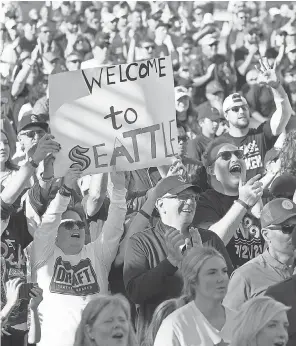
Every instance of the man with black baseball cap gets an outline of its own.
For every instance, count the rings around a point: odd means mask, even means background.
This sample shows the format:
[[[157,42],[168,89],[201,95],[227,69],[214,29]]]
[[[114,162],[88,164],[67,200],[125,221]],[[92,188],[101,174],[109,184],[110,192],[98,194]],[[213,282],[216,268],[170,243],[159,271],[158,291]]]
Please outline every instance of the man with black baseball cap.
[[[288,330],[289,340],[286,346],[295,346],[296,342],[296,273],[292,277],[282,282],[272,286],[267,289],[266,294],[267,295],[284,304],[291,307],[291,308],[287,313],[289,324]],[[296,227],[292,234],[292,243],[296,250]],[[294,252],[294,253],[296,257],[296,252]]]
[[[18,165],[20,160],[26,159],[28,151],[35,145],[38,144],[39,140],[49,131],[49,125],[45,120],[45,116],[28,113],[23,116],[18,124],[17,131],[19,144],[22,151],[22,155],[20,158],[18,155],[14,157],[14,161],[18,160]],[[24,156],[25,153],[25,158]]]
[[[232,272],[232,265],[224,244],[214,232],[192,227],[192,223],[196,207],[196,199],[200,191],[200,187],[189,184],[178,176],[169,176],[160,181],[148,195],[148,199],[139,212],[143,218],[150,218],[153,209],[155,206],[161,218],[155,226],[142,231],[137,229],[128,241],[124,261],[124,282],[127,294],[132,301],[139,306],[136,324],[140,343],[143,339],[155,309],[164,300],[180,296],[183,284],[178,268],[179,262],[188,243],[193,243],[197,238],[205,245],[212,246],[222,253],[228,265],[229,272]]]
[[[266,152],[273,147],[279,135],[284,131],[293,111],[292,110],[287,94],[281,85],[279,78],[275,70],[275,66],[271,68],[266,57],[260,60],[260,76],[261,83],[266,85],[271,88],[273,94],[276,107],[275,111],[269,120],[263,123],[256,129],[249,128],[250,120],[250,110],[246,99],[237,93],[231,94],[224,100],[223,107],[224,116],[229,124],[229,133],[224,135],[233,140],[237,146],[243,149],[247,168],[247,180],[262,172],[263,168],[263,162]]]
[[[290,278],[294,274],[296,274],[295,267],[295,259],[294,255],[295,249],[295,244],[292,240],[292,233],[295,232],[296,222],[296,205],[291,200],[284,198],[277,198],[266,204],[262,210],[262,213],[260,218],[262,230],[261,231],[267,245],[267,248],[264,253],[256,257],[235,271],[232,276],[228,288],[228,292],[224,300],[224,305],[231,309],[236,310],[246,301],[256,296],[264,294],[268,287]]]

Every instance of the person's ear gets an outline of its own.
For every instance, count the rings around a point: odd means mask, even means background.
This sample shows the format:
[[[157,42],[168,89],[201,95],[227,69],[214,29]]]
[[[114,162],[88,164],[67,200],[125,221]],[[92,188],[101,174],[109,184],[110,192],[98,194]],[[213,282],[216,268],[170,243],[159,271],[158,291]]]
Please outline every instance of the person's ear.
[[[270,243],[269,230],[265,228],[264,227],[261,231],[262,236],[266,242],[266,243]]]
[[[90,340],[94,340],[94,338],[92,334],[91,327],[89,325],[85,325],[84,330],[85,334],[87,335]]]
[[[212,165],[206,168],[207,174],[211,176],[215,176],[214,167],[214,165]]]
[[[159,213],[162,209],[163,207],[163,199],[159,198],[159,200],[158,198],[155,204],[155,206]]]
[[[224,117],[228,122],[228,112],[223,112],[224,116]]]

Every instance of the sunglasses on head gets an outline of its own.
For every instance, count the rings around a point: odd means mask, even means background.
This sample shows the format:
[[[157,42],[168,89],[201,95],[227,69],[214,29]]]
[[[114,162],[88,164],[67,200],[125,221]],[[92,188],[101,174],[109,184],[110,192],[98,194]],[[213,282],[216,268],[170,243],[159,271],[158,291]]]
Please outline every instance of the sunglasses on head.
[[[238,150],[228,151],[224,151],[219,153],[214,161],[221,157],[223,160],[227,161],[231,159],[232,155],[234,155],[239,159],[243,159],[244,157],[244,155],[243,150],[236,149]]]
[[[284,234],[292,234],[295,229],[296,231],[296,225],[287,225],[283,224],[283,225],[272,226],[268,228],[272,230],[282,230],[280,231]]]
[[[249,108],[245,105],[240,105],[242,106],[235,106],[229,109],[232,111],[237,113],[242,107],[242,111],[243,109],[244,111],[248,109]]]
[[[43,135],[45,135],[45,131],[43,130],[29,130],[31,131],[23,132],[22,135],[26,135],[27,137],[32,139],[33,137],[34,139],[35,135],[45,136]]]
[[[86,227],[85,226],[84,222],[80,221],[68,220],[70,221],[61,222],[60,226],[63,226],[66,230],[70,230],[74,229],[75,226],[79,227],[78,228],[78,229],[82,229]]]

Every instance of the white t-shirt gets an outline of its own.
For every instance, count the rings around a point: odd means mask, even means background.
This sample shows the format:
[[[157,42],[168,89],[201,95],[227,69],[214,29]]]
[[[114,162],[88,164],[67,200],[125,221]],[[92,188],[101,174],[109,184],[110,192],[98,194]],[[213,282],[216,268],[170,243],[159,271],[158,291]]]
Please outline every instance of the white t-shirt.
[[[73,346],[76,331],[81,319],[82,311],[90,300],[95,298],[99,293],[108,294],[108,277],[111,265],[116,255],[119,242],[123,232],[123,224],[126,212],[125,194],[127,189],[113,191],[107,219],[100,235],[95,241],[84,246],[81,252],[75,255],[67,255],[55,244],[55,240],[61,219],[61,215],[66,209],[70,198],[62,196],[58,193],[43,216],[41,225],[35,232],[31,252],[31,263],[32,281],[37,283],[43,290],[43,300],[39,306],[38,311],[42,316],[40,346]]]
[[[226,345],[230,344],[232,332],[232,326],[235,312],[226,308],[225,307],[226,321],[221,331],[219,331],[211,325],[202,313],[198,309],[193,301],[178,309],[164,319],[156,336],[154,346],[211,346],[218,345],[221,341],[221,344]]]

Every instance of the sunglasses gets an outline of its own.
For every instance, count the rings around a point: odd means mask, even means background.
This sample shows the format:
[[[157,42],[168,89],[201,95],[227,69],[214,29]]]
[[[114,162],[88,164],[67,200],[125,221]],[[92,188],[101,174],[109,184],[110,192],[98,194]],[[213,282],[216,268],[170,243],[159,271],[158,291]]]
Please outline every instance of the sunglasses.
[[[288,225],[282,224],[284,225],[280,225],[269,227],[269,229],[273,230],[282,230],[280,231],[284,234],[292,234],[295,229],[296,231],[296,225]],[[280,226],[280,229],[279,228]]]
[[[181,201],[187,201],[188,199],[198,201],[200,196],[197,194],[177,194],[179,195],[176,195],[166,196],[162,198],[173,199],[177,199]]]
[[[43,130],[32,130],[25,132],[21,133],[21,135],[25,135],[29,138],[33,139],[35,136],[36,135],[40,135],[38,136],[42,137],[44,136],[46,132]]]
[[[244,154],[243,150],[241,150],[237,149],[239,150],[229,151],[224,151],[219,153],[216,158],[213,162],[214,162],[219,158],[221,157],[223,160],[227,161],[231,159],[232,155],[235,155],[238,159],[242,159],[244,158]]]
[[[245,111],[248,110],[248,107],[244,105],[240,105],[242,106],[235,106],[229,109],[232,111],[236,113],[239,112],[240,109],[243,108],[241,109]]]
[[[84,222],[80,221],[73,221],[69,220],[69,221],[62,222],[61,221],[60,226],[63,226],[66,230],[70,230],[74,229],[74,228],[76,225],[78,229],[82,229],[86,227],[85,226]]]
[[[186,134],[185,136],[178,136],[178,142],[182,142],[180,141],[185,142],[186,142],[190,139],[189,138]]]

